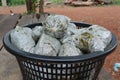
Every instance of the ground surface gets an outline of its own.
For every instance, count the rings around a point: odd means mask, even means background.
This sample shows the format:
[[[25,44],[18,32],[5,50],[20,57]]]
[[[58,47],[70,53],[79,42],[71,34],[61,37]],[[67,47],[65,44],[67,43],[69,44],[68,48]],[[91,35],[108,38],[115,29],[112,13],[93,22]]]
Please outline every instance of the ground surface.
[[[69,17],[73,20],[78,21],[82,21],[94,24],[97,24],[105,27],[117,35],[118,40],[120,40],[120,6],[107,6],[97,7],[99,6],[95,7],[96,6],[92,7],[72,7],[68,6],[70,7],[62,6],[52,6],[54,7],[45,8],[45,12],[47,12],[61,14],[65,15]],[[108,56],[105,62],[105,67],[111,74],[115,79],[116,80],[120,80],[120,71],[116,73],[113,71],[113,67],[114,63],[119,62],[120,62],[120,45],[118,45],[118,46],[114,52]],[[10,10],[11,10],[15,13],[21,13],[21,14],[25,13],[26,9],[25,6],[17,6],[13,7],[0,7],[0,14],[10,14]]]

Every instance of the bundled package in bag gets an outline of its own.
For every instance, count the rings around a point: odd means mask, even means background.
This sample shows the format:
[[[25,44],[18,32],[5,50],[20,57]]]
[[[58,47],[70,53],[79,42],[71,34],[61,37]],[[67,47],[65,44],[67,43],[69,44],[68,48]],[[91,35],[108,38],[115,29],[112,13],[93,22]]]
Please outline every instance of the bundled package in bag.
[[[41,37],[38,42],[35,48],[35,49],[34,53],[37,54],[49,56],[57,56],[57,54],[59,50],[61,45],[59,41],[55,38],[52,37],[48,35],[43,33],[41,36]]]
[[[35,42],[32,37],[32,30],[29,28],[25,27],[21,27],[17,26],[16,28],[11,31],[10,35],[11,39],[11,43],[19,49],[27,52],[31,52],[29,51],[35,46]]]
[[[75,34],[73,37],[73,41],[75,42],[76,46],[80,48],[82,50],[86,52],[91,52],[100,51],[104,51],[105,47],[110,43],[112,37],[111,32],[104,28],[96,25],[92,25],[94,26],[90,26],[89,28],[83,28],[81,31],[80,29],[77,33],[79,34]]]
[[[75,34],[77,30],[77,26],[75,24],[71,23],[70,24],[69,22],[68,27],[66,31],[66,34],[72,36],[70,35],[74,35]]]
[[[68,43],[65,43],[62,45],[59,53],[58,56],[75,56],[82,55],[82,51],[81,53],[80,49],[76,48],[76,46],[72,43],[66,42]]]
[[[65,32],[64,37],[60,39],[61,43],[65,43],[72,40],[71,38],[73,38],[71,36],[77,33],[77,29],[78,30],[75,24],[71,23],[69,23],[68,26],[67,30]]]
[[[98,25],[94,25],[90,26],[87,30],[90,30],[88,31],[92,33],[90,34],[94,34],[93,35],[98,37],[106,44],[104,45],[108,45],[110,42],[112,38],[112,35],[110,31],[105,28]]]
[[[103,49],[105,49],[107,45],[102,41],[101,40],[99,37],[96,37],[92,38],[89,42],[88,40],[89,50],[90,52],[103,51],[105,50]]]
[[[41,26],[35,26],[32,30],[32,36],[35,41],[37,41],[40,37],[41,36],[43,31],[43,27]]]
[[[67,29],[68,25],[70,22],[70,18],[67,17],[62,15],[50,15],[50,17],[49,15],[43,23],[44,31],[44,32],[49,35],[56,38],[62,38],[64,36],[65,32]]]
[[[104,49],[106,46],[103,41],[102,42],[100,38],[95,36],[90,33],[86,32],[84,32],[81,34],[72,36],[75,38],[73,38],[76,45],[76,46],[84,52],[87,53],[97,51],[104,51]]]

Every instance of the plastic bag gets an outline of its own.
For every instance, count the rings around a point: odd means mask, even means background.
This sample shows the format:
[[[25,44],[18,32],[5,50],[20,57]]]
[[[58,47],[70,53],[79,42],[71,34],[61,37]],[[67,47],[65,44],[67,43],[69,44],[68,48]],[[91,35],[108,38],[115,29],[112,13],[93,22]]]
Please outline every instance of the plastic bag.
[[[73,37],[73,41],[76,45],[78,47],[84,52],[88,52],[86,53],[91,52],[100,51],[104,51],[105,47],[109,44],[112,38],[112,36],[111,32],[104,28],[100,26],[96,25],[93,25],[88,28],[84,28],[77,30],[77,33],[76,34],[71,37]]]
[[[106,46],[104,43],[99,37],[95,36],[88,32],[84,32],[78,35],[74,35],[73,37],[74,43],[75,43],[78,48],[79,46],[79,49],[83,51],[85,53],[87,53],[97,51],[104,51],[104,49]]]
[[[75,56],[82,55],[82,52],[77,48],[76,48],[74,44],[70,43],[66,43],[62,45],[60,50],[60,54],[59,52],[58,56]]]
[[[43,33],[37,44],[35,48],[35,54],[37,54],[49,56],[57,56],[57,54],[59,50],[61,45],[59,41],[56,39],[50,36]]]
[[[49,15],[43,23],[44,31],[44,32],[49,35],[56,38],[62,38],[64,36],[65,32],[67,29],[68,25],[70,22],[70,18],[67,17],[62,15],[50,15],[50,17]]]
[[[76,33],[77,29],[76,25],[72,23],[70,23],[69,22],[68,27],[66,31],[66,34],[72,36],[70,35],[74,35]]]
[[[108,45],[110,42],[112,38],[112,35],[110,31],[103,27],[97,25],[93,25],[91,26],[87,29],[90,33],[91,31],[91,35],[92,34],[95,36],[99,37],[105,44],[106,45]]]
[[[11,39],[11,43],[17,47],[18,49],[28,52],[35,46],[35,42],[32,37],[32,30],[29,28],[25,27],[21,27],[17,26],[16,28],[11,31],[10,35]]]
[[[43,31],[43,27],[41,26],[37,26],[33,28],[32,31],[32,36],[35,41],[37,41],[40,37],[41,36]]]
[[[63,38],[60,39],[61,43],[65,43],[69,41],[72,41],[71,37],[72,38],[71,36],[77,33],[77,29],[78,30],[75,24],[71,23],[70,24],[69,22],[68,27]]]

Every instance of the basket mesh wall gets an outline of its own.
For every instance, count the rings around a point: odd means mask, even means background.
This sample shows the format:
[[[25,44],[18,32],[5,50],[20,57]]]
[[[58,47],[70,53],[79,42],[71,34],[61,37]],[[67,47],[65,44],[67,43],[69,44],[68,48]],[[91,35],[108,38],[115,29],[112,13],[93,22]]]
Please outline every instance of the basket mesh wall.
[[[20,66],[23,76],[23,80],[96,80],[97,77],[100,71],[100,70],[102,67],[103,66],[105,57],[101,57],[94,59],[80,62],[74,63],[58,63],[50,62],[52,63],[48,62],[43,62],[35,60],[26,59],[26,58],[17,57],[18,62]]]

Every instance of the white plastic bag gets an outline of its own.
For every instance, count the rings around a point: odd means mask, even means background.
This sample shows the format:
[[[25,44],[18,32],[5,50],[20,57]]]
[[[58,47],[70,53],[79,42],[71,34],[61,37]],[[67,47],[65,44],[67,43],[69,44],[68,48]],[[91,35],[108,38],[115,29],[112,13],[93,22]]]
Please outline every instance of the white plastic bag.
[[[62,38],[64,36],[65,32],[67,29],[68,25],[70,22],[70,18],[67,17],[62,15],[50,15],[50,17],[49,15],[43,23],[44,31],[44,32],[49,35],[56,38]]]
[[[17,47],[18,49],[28,52],[35,46],[35,42],[32,37],[32,30],[29,28],[25,27],[21,27],[17,26],[16,28],[11,31],[10,35],[11,39],[11,43]]]
[[[59,41],[56,39],[50,36],[43,33],[37,44],[35,48],[35,54],[37,54],[49,56],[57,56],[57,54],[59,50],[61,45]]]
[[[41,26],[37,26],[33,28],[32,31],[32,36],[35,41],[37,41],[40,37],[41,36],[43,31],[43,27]]]
[[[112,38],[112,35],[110,31],[103,27],[97,25],[93,25],[91,26],[86,30],[89,30],[91,33],[92,34],[95,36],[99,37],[105,44],[106,45],[108,45],[110,42]]]
[[[65,43],[69,41],[72,41],[72,38],[71,40],[72,36],[72,35],[76,34],[78,29],[77,28],[75,24],[71,23],[70,24],[69,22],[68,27],[63,38],[60,39],[61,43]]]
[[[66,43],[62,45],[60,50],[60,54],[59,52],[58,56],[75,56],[82,55],[82,52],[77,48],[76,48],[74,44],[70,43]]]
[[[75,24],[71,23],[69,23],[68,26],[66,33],[67,35],[71,35],[70,36],[75,34],[77,30],[77,28]]]
[[[73,37],[74,43],[75,43],[77,47],[80,47],[78,48],[84,52],[88,53],[89,52],[100,51],[104,51],[104,49],[106,46],[104,43],[99,37],[95,36],[92,34],[88,32],[84,32],[78,35],[74,35]]]
[[[91,39],[88,43],[89,47],[89,51],[92,52],[100,51],[104,51],[104,50],[107,45],[98,37],[95,37]]]
[[[76,34],[71,37],[73,37],[73,41],[76,45],[78,47],[82,50],[86,52],[91,52],[100,51],[104,51],[105,47],[109,44],[112,38],[112,36],[111,32],[104,28],[100,26],[96,25],[93,25],[88,28],[84,28],[77,30],[77,33]]]

